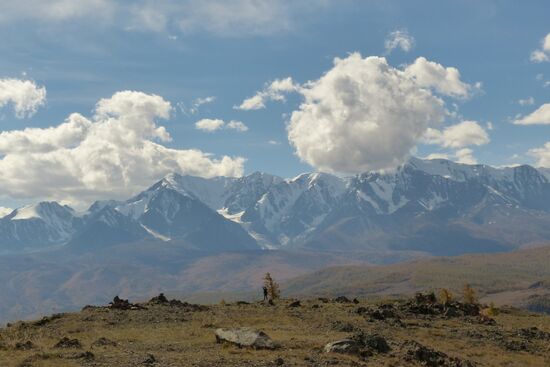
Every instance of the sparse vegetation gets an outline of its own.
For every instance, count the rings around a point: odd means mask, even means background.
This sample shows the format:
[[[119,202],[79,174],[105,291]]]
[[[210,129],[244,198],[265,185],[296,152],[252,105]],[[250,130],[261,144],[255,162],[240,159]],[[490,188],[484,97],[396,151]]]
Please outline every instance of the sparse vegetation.
[[[506,309],[491,318],[466,314],[474,308],[455,300],[451,302],[456,312],[452,315],[428,293],[402,300],[354,301],[344,297],[332,299],[325,298],[301,299],[297,307],[288,307],[297,300],[280,299],[273,307],[261,302],[249,303],[241,302],[201,306],[156,297],[147,303],[131,303],[135,308],[123,309],[108,307],[87,307],[78,313],[56,315],[31,322],[18,322],[0,331],[0,367],[32,366],[37,367],[187,366],[204,367],[238,366],[243,367],[265,367],[278,365],[307,367],[333,365],[344,366],[419,366],[437,362],[439,366],[526,366],[545,367],[550,365],[550,317],[510,309]],[[279,346],[275,349],[249,349],[223,343],[216,344],[215,331],[219,328],[238,328],[249,327],[263,331]],[[348,339],[351,347],[346,354],[324,352],[327,346],[346,346],[340,341]]]
[[[439,294],[439,301],[444,305],[446,305],[453,301],[453,295],[448,289],[444,288],[441,288]]]
[[[465,284],[463,290],[463,297],[464,303],[469,304],[476,304],[477,302],[477,296],[475,291],[469,284]]]

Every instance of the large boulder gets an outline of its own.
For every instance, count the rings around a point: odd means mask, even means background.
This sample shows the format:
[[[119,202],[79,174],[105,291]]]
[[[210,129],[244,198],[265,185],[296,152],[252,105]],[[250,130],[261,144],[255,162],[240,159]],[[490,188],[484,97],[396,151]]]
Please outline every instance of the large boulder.
[[[215,331],[215,334],[217,343],[222,343],[224,342],[234,344],[240,347],[248,347],[256,349],[273,349],[277,348],[277,344],[273,342],[269,336],[263,332],[250,328],[245,327],[239,328],[228,329],[220,328]]]
[[[350,339],[344,339],[328,343],[324,348],[325,353],[330,353],[351,354],[358,354],[360,350],[360,346],[358,342],[354,340]]]

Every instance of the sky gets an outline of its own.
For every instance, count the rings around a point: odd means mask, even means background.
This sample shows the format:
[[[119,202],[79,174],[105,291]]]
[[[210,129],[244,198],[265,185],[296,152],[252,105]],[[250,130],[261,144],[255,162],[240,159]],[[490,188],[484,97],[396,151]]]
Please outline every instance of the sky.
[[[550,168],[550,4],[546,1],[481,1],[237,0],[138,0],[23,0],[0,3],[0,207],[11,208],[41,200],[57,200],[79,207],[99,199],[130,197],[171,171],[201,176],[238,176],[260,170],[285,177],[316,170],[348,175],[372,170],[389,171],[403,163],[410,155],[500,166],[524,163]]]

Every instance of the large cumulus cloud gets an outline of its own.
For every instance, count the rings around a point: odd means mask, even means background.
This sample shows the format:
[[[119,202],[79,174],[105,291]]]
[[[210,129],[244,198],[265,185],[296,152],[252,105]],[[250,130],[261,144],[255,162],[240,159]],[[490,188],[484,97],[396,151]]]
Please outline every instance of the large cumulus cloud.
[[[164,127],[157,125],[156,120],[169,118],[172,105],[159,96],[131,91],[123,91],[115,94],[110,98],[100,100],[96,106],[94,117],[88,118],[76,113],[69,116],[65,122],[54,127],[41,129],[37,128],[2,132],[0,138],[0,194],[14,197],[65,200],[75,203],[79,203],[102,198],[124,198],[142,189],[167,173],[175,172],[206,177],[219,176],[240,176],[243,171],[244,158],[224,156],[218,159],[197,149],[174,149],[161,144],[170,140],[170,136]]]
[[[436,126],[444,121],[448,114],[442,96],[464,99],[469,97],[473,88],[461,80],[457,69],[444,67],[420,57],[411,65],[400,69],[393,67],[382,57],[363,57],[358,53],[354,53],[343,59],[335,58],[334,67],[319,79],[303,85],[299,91],[305,99],[300,108],[292,113],[288,126],[289,141],[295,147],[297,155],[304,161],[320,170],[332,172],[353,173],[371,170],[387,170],[395,168],[407,159],[411,151],[421,140],[428,128]]]

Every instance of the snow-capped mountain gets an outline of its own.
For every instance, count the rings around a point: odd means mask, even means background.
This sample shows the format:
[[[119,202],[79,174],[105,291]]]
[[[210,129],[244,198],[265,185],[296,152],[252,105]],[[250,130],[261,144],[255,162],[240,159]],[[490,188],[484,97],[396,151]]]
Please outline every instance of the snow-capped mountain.
[[[424,160],[414,158],[394,172],[382,173],[369,172],[352,177],[343,177],[322,173],[306,173],[289,180],[259,172],[240,178],[221,177],[209,179],[171,174],[136,196],[125,201],[109,201],[95,202],[84,215],[77,216],[71,208],[54,203],[44,203],[18,209],[0,220],[0,245],[4,251],[36,249],[66,244],[81,249],[145,240],[163,243],[184,243],[191,247],[211,251],[304,247],[336,251],[417,251],[440,254],[498,250],[512,248],[531,242],[550,239],[550,184],[548,172],[525,165],[516,167],[498,168],[482,165],[459,164],[446,160]]]
[[[79,226],[81,222],[72,209],[67,206],[63,206],[55,202],[42,202],[35,205],[30,205],[16,209],[6,216],[0,219],[0,253],[15,251],[21,251],[45,248],[50,246],[62,244],[69,240]]]

